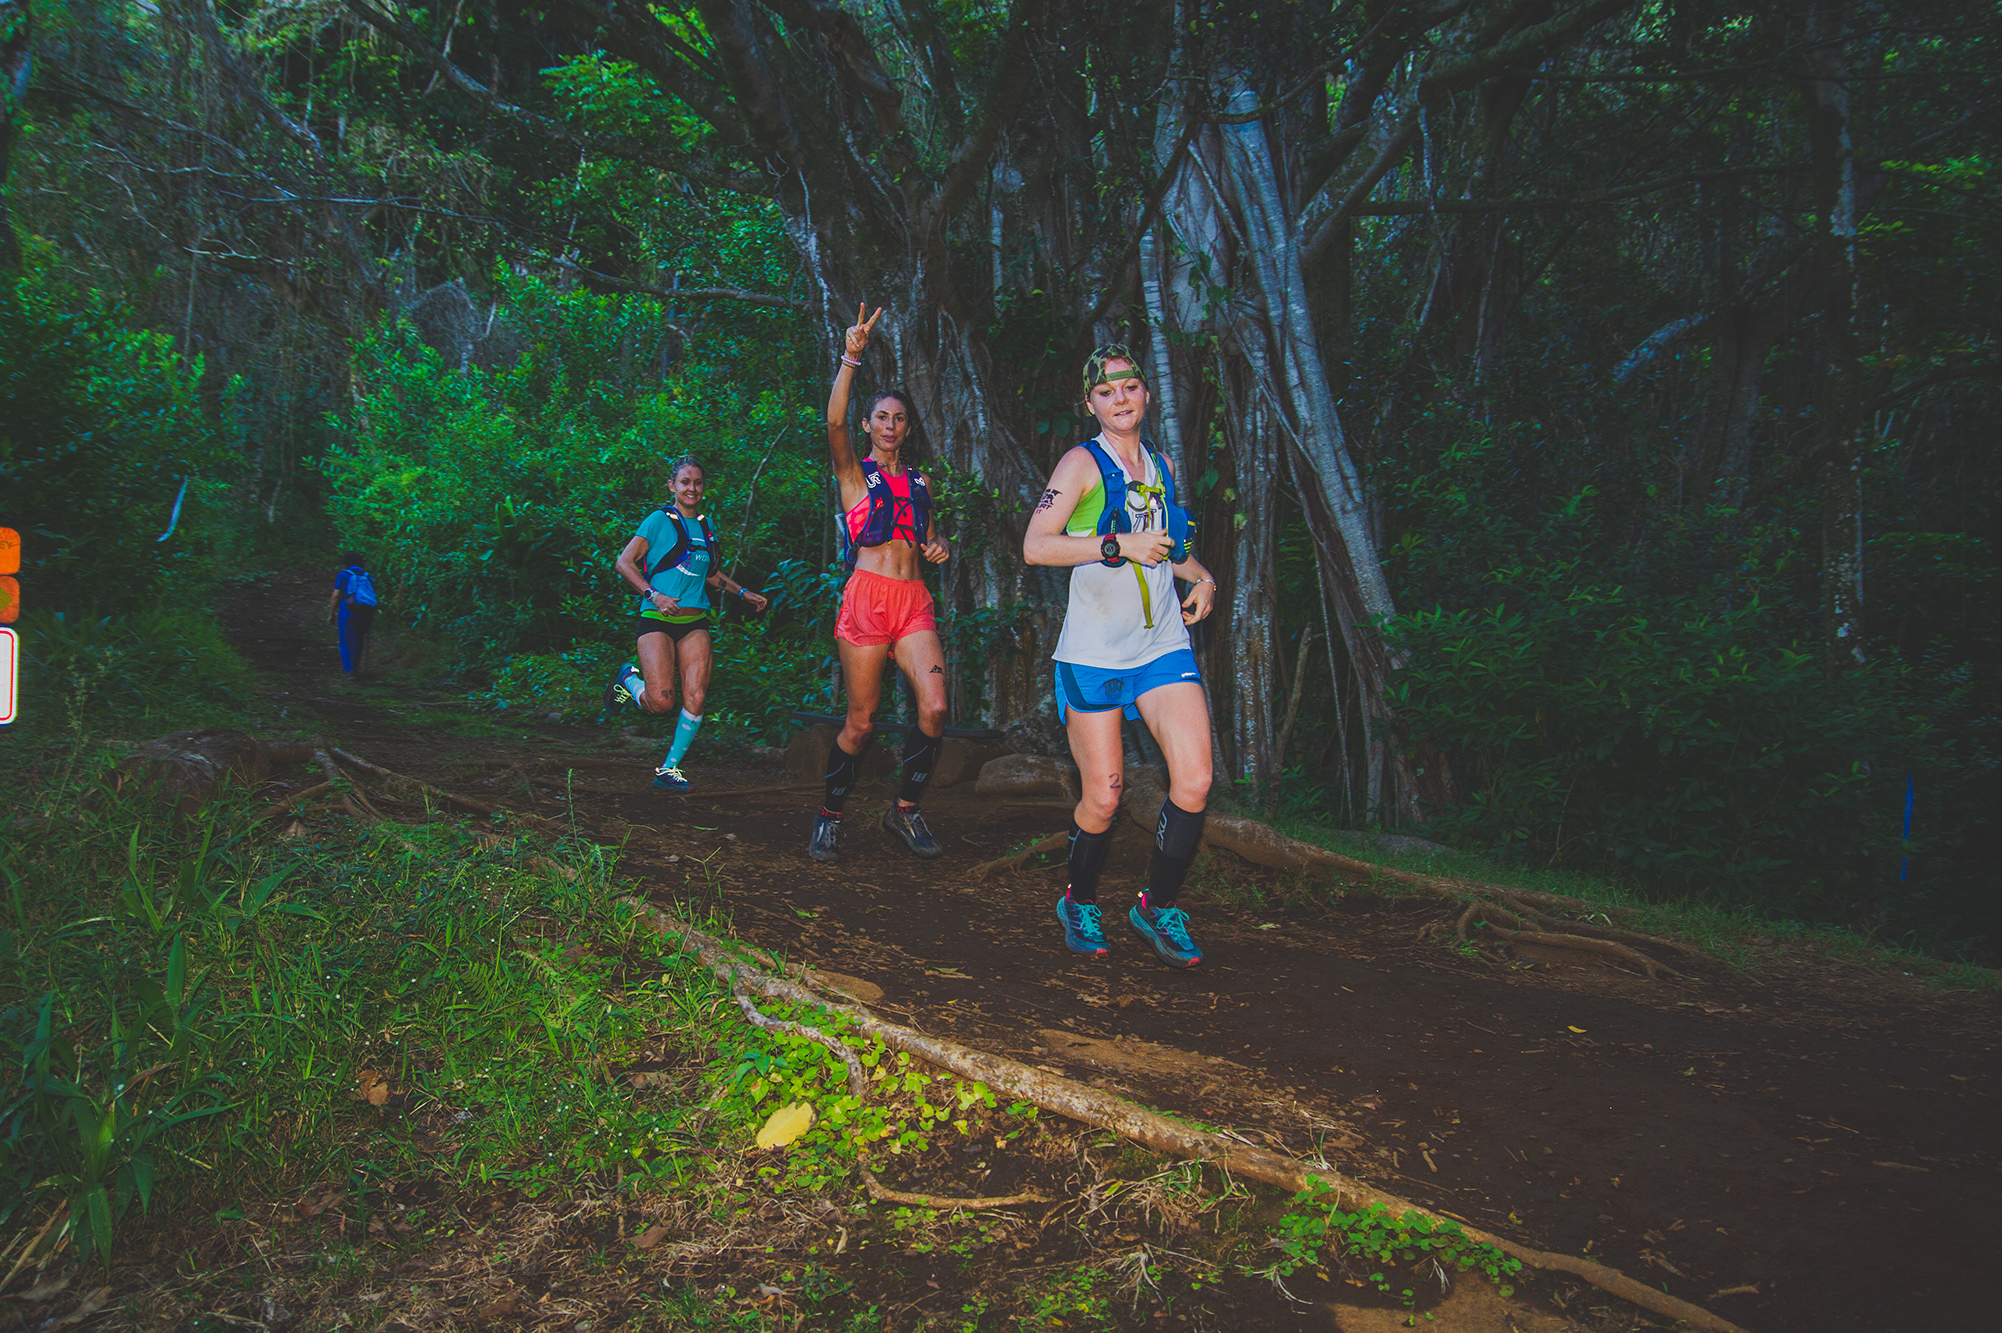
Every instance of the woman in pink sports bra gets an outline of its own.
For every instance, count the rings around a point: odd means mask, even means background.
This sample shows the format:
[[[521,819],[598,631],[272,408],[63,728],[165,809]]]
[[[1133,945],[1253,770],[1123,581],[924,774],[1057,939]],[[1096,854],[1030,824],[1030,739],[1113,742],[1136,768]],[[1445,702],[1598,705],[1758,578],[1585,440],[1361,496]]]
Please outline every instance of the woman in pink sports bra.
[[[843,808],[872,740],[886,661],[892,658],[911,684],[918,708],[917,728],[906,738],[898,799],[884,814],[883,825],[919,857],[937,857],[943,850],[925,825],[918,807],[939,756],[946,713],[945,667],[930,592],[922,580],[923,562],[943,563],[951,551],[937,535],[926,478],[900,458],[915,413],[907,396],[896,390],[878,390],[865,405],[863,428],[870,445],[866,458],[856,455],[848,422],[852,381],[882,308],[865,320],[866,302],[849,330],[827,408],[830,460],[840,488],[850,547],[850,568],[835,629],[848,702],[845,724],[829,754],[825,797],[810,834],[809,857],[825,862],[837,858]]]

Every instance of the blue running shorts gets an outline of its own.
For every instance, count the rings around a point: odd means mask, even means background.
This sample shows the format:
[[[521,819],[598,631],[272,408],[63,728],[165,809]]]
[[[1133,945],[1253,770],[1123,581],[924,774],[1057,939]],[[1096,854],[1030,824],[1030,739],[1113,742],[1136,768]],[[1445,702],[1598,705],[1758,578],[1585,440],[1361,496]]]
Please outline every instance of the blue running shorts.
[[[1055,694],[1060,722],[1066,720],[1070,709],[1088,713],[1122,709],[1126,718],[1140,720],[1137,699],[1157,687],[1184,682],[1202,683],[1197,662],[1192,650],[1182,647],[1134,668],[1105,669],[1059,661],[1055,663]]]

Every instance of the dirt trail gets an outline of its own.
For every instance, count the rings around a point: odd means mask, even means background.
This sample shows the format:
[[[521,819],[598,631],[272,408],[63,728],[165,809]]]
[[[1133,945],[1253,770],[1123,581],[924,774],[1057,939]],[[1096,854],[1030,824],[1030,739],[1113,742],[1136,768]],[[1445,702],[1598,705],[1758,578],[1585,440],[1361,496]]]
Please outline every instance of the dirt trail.
[[[769,790],[788,781],[775,764],[720,770],[696,747],[689,795],[655,795],[643,767],[577,769],[570,782],[580,820],[628,844],[623,866],[660,899],[722,905],[743,937],[857,980],[866,1000],[905,1020],[1328,1160],[1382,1187],[1546,1249],[1583,1252],[1756,1330],[1976,1330],[1994,1326],[1993,1238],[2002,1234],[2001,1014],[1995,1002],[1795,951],[1748,978],[1710,967],[1688,985],[1651,982],[1590,960],[1554,957],[1524,971],[1503,970],[1416,937],[1449,910],[1431,900],[1379,898],[1360,885],[1324,912],[1229,911],[1195,893],[1188,900],[1210,960],[1193,973],[1161,969],[1109,910],[1112,958],[1086,962],[1064,951],[1051,912],[1063,882],[1056,866],[971,884],[966,869],[1065,824],[1061,807],[984,802],[966,785],[933,793],[926,814],[949,853],[931,864],[914,861],[875,824],[891,788],[866,784],[852,803],[840,865],[818,867],[803,855],[814,790]],[[296,709],[311,710],[341,743],[384,765],[521,806],[521,786],[498,799],[478,775],[541,753],[606,753],[603,731],[549,725],[523,743],[459,739],[425,730],[422,699],[385,703],[342,696],[314,585],[286,578],[244,588],[228,617],[234,637]],[[1108,872],[1104,901],[1121,904],[1138,885],[1144,843],[1132,836]],[[543,815],[561,809],[557,794],[538,788]]]

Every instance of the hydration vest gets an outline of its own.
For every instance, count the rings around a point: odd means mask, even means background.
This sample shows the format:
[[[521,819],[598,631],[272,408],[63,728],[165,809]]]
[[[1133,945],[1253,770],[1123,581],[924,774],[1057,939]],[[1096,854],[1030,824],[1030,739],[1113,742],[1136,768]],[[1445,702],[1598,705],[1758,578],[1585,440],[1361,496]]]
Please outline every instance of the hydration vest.
[[[855,568],[860,548],[884,545],[894,539],[896,500],[888,478],[873,460],[865,458],[860,463],[866,487],[865,497],[869,506],[862,530],[847,546],[846,564],[850,572]],[[905,474],[909,480],[912,523],[916,544],[923,545],[928,532],[931,506],[928,484],[916,469],[907,467]],[[846,530],[845,516],[841,527]]]
[[[660,511],[674,520],[678,534],[676,542],[662,558],[652,564],[647,573],[649,583],[658,573],[677,567],[692,545],[686,521],[676,506],[662,506]],[[708,547],[713,572],[719,559],[714,532],[705,515],[698,515],[696,521],[700,526]]]
[[[1090,450],[1099,468],[1104,495],[1103,505],[1095,532],[1099,537],[1132,531],[1131,517],[1125,503],[1129,483],[1124,469],[1097,438],[1084,442],[1084,447]],[[1172,543],[1169,560],[1177,564],[1189,557],[1188,535],[1192,525],[1188,512],[1177,504],[1175,479],[1162,454],[1149,442],[1142,440],[1143,449],[1152,459],[1163,490],[1163,514]],[[1101,560],[1104,565],[1115,567],[1126,562],[1124,556]]]

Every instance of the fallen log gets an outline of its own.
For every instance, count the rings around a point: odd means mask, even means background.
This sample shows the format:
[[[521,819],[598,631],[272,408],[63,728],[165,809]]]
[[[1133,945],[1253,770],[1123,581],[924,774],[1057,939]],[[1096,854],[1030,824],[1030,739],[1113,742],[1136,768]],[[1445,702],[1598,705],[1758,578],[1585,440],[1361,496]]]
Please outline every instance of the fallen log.
[[[1440,1223],[1449,1220],[1412,1202],[1333,1172],[1317,1169],[1289,1157],[1188,1126],[1090,1086],[879,1018],[866,1008],[831,1000],[785,978],[758,971],[722,942],[642,900],[627,897],[625,904],[650,918],[658,933],[675,938],[680,951],[692,954],[735,991],[739,986],[774,1001],[813,1006],[849,1018],[858,1032],[950,1072],[1093,1127],[1108,1130],[1154,1150],[1177,1157],[1213,1162],[1226,1171],[1298,1193],[1318,1182],[1336,1191],[1343,1206],[1353,1209],[1379,1205],[1396,1215],[1414,1212]],[[1742,1328],[1702,1308],[1658,1290],[1609,1267],[1578,1257],[1537,1250],[1451,1218],[1470,1239],[1492,1246],[1534,1268],[1567,1273],[1646,1310],[1716,1333],[1747,1333]]]

